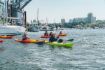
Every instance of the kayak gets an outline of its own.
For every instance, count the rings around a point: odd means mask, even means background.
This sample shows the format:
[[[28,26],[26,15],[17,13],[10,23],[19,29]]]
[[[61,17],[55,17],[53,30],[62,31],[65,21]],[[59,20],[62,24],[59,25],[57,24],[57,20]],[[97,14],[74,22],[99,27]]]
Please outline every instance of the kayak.
[[[4,42],[2,41],[4,40],[0,40],[0,43]]]
[[[44,42],[42,40],[38,40],[32,39],[27,39],[25,40],[16,40],[17,42],[26,43],[33,43]]]
[[[38,40],[31,39],[28,39],[24,40],[16,40],[17,42],[26,43],[36,43],[37,41]]]
[[[41,38],[49,38],[51,36],[43,36],[42,34]]]
[[[14,37],[12,36],[0,36],[0,38],[6,39],[10,39]]]
[[[63,47],[68,48],[72,48],[73,44],[72,42],[64,43],[53,42],[49,42],[46,44],[53,46]]]
[[[57,36],[67,36],[67,34],[60,34]]]

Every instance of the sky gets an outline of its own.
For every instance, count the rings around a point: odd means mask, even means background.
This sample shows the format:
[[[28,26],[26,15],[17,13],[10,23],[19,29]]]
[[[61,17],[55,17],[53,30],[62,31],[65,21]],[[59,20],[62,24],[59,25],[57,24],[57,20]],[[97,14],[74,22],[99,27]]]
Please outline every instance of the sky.
[[[98,19],[104,20],[105,18],[105,0],[32,0],[25,8],[24,10],[28,11],[27,12],[27,21],[30,22],[32,20],[37,18],[37,10],[39,7],[39,20],[43,22],[50,22],[48,23],[52,22],[50,23],[56,22],[60,22],[62,18],[63,20],[63,17],[66,21],[67,23],[69,20],[70,19],[81,17],[86,17],[88,13],[91,13],[89,12],[93,13],[93,17],[94,16]]]

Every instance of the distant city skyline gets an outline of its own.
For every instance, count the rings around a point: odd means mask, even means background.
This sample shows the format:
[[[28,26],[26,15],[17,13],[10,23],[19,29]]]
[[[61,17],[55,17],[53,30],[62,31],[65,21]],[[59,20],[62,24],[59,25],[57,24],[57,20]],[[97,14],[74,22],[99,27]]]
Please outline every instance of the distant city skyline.
[[[70,21],[68,20],[76,17],[86,17],[88,13],[91,13],[89,12],[93,13],[93,17],[94,15],[97,19],[101,19],[104,20],[105,18],[105,0],[32,0],[30,4],[25,7],[25,9],[27,12],[27,18],[28,22],[29,22],[34,19],[37,19],[37,10],[39,7],[39,20],[43,20],[41,21],[46,22],[46,21],[46,17],[48,21],[47,22],[61,22],[61,19],[65,18],[66,22]]]

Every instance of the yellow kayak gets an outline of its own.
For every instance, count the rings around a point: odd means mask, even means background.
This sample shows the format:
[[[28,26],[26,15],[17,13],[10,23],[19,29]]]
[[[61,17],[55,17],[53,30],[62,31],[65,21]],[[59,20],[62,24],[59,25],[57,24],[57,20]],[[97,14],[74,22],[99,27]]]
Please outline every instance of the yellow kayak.
[[[13,36],[9,36],[1,35],[0,38],[6,39],[10,39],[14,37]]]
[[[43,40],[39,40],[31,39],[27,39],[25,40],[16,40],[17,42],[26,43],[34,43],[43,42]]]

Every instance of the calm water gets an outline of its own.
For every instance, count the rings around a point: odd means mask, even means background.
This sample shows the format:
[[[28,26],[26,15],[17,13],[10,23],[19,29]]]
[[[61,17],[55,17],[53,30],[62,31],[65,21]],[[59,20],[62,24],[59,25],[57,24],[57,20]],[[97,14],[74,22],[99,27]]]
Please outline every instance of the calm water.
[[[74,38],[74,44],[75,44],[72,49],[62,48],[54,48],[47,45],[41,45],[41,46],[34,44],[23,44],[13,41],[17,38],[21,38],[21,36],[14,37],[13,39],[3,40],[5,41],[4,43],[0,43],[0,70],[105,70],[105,29],[98,29],[92,30],[94,29],[80,30],[73,29],[71,30],[64,30],[67,34],[68,32],[68,36],[63,38],[63,39],[68,40],[66,39]],[[34,33],[28,33],[28,35],[30,38],[39,39],[40,35],[44,32],[36,32]],[[59,32],[58,30],[57,32]]]

